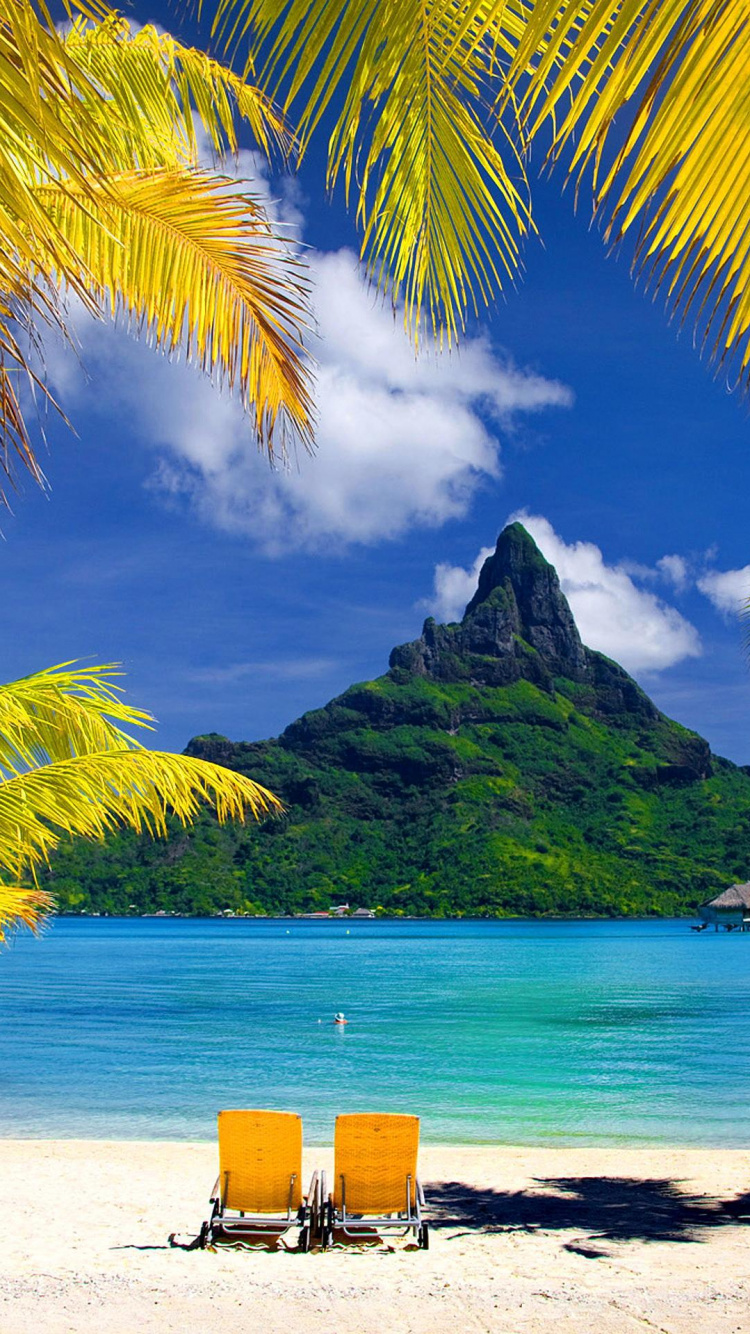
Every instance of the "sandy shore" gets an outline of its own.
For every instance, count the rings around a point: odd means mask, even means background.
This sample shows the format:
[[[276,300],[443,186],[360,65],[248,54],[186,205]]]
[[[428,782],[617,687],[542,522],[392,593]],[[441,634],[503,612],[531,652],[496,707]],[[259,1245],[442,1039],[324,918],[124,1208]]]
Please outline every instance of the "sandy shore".
[[[215,1253],[170,1248],[169,1233],[188,1243],[207,1214],[206,1200],[215,1176],[216,1147],[206,1144],[0,1140],[0,1216],[5,1221],[0,1272],[0,1331],[7,1334],[134,1334],[211,1329],[251,1334],[324,1334],[436,1334],[487,1331],[499,1334],[627,1334],[637,1330],[687,1334],[748,1334],[750,1325],[750,1151],[424,1148],[420,1168],[433,1218],[430,1250],[425,1253],[400,1240],[376,1248],[342,1247],[326,1253],[273,1252]],[[308,1164],[331,1167],[331,1151],[312,1150]]]

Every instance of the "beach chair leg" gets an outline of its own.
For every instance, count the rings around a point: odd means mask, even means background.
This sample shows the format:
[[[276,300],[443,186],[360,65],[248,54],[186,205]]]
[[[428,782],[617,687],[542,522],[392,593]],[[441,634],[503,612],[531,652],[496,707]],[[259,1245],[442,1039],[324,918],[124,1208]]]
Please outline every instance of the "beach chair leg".
[[[333,1245],[334,1235],[334,1215],[333,1202],[330,1200],[324,1203],[321,1215],[322,1223],[322,1248],[325,1250]]]
[[[311,1228],[309,1224],[305,1224],[300,1231],[298,1246],[302,1252],[308,1252],[311,1247]]]
[[[321,1230],[321,1181],[317,1169],[313,1174],[307,1196],[304,1215],[301,1219],[303,1225],[307,1222],[311,1245],[313,1240],[319,1238]]]
[[[429,1232],[427,1223],[422,1223],[422,1224],[419,1230],[418,1239],[418,1243],[419,1247],[426,1250],[429,1249]]]
[[[209,1222],[204,1221],[201,1226],[198,1240],[199,1240],[199,1248],[205,1250],[207,1246],[209,1237]]]

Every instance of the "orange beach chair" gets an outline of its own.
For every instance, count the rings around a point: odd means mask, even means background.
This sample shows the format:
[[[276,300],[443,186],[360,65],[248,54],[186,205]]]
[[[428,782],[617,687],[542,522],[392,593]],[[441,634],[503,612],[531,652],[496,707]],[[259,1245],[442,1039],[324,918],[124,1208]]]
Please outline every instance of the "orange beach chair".
[[[389,1229],[412,1230],[419,1246],[426,1249],[429,1244],[428,1226],[423,1218],[424,1194],[417,1176],[417,1162],[419,1135],[419,1118],[411,1115],[377,1114],[346,1114],[337,1117],[335,1127],[333,1191],[327,1196],[325,1174],[321,1176],[321,1230],[324,1249],[332,1243],[335,1229],[349,1236],[359,1236]]]
[[[260,1110],[225,1110],[218,1113],[219,1174],[211,1196],[213,1208],[210,1220],[202,1224],[199,1244],[204,1248],[218,1241],[225,1244],[246,1244],[250,1235],[280,1236],[294,1225],[301,1226],[299,1249],[308,1250],[318,1210],[318,1173],[314,1173],[307,1196],[302,1193],[302,1120],[297,1114]]]

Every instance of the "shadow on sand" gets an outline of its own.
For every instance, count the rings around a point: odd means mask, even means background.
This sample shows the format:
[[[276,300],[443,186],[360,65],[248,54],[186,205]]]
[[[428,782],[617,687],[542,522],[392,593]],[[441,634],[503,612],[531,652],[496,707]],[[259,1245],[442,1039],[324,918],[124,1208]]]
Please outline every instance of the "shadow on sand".
[[[460,1227],[468,1231],[494,1232],[509,1230],[575,1230],[597,1240],[692,1242],[705,1240],[706,1231],[750,1220],[750,1193],[729,1201],[686,1193],[677,1181],[669,1179],[636,1180],[622,1177],[535,1178],[535,1189],[510,1192],[475,1187],[459,1182],[425,1185],[431,1225],[436,1230]],[[578,1242],[567,1248],[594,1259],[603,1253]]]
[[[564,1244],[564,1249],[592,1260],[609,1256],[595,1243],[624,1241],[703,1242],[716,1228],[750,1223],[750,1192],[729,1200],[686,1193],[679,1182],[671,1179],[635,1179],[624,1177],[536,1177],[533,1189],[507,1192],[455,1182],[425,1184],[429,1228],[464,1234],[512,1231],[574,1231],[580,1235]],[[171,1233],[166,1246],[130,1246],[115,1249],[200,1249],[200,1237],[183,1237]],[[337,1236],[337,1248],[363,1251],[379,1245],[394,1249],[375,1233],[365,1244]],[[297,1251],[294,1244],[263,1241],[256,1235],[251,1249]],[[219,1245],[216,1250],[235,1249]]]

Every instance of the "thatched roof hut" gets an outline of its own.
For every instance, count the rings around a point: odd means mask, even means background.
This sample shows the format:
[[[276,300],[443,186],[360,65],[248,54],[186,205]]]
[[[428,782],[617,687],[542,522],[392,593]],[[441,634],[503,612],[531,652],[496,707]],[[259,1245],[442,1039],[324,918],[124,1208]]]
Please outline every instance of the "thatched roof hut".
[[[707,922],[712,922],[718,925],[750,926],[750,882],[731,886],[699,909],[700,917]]]

